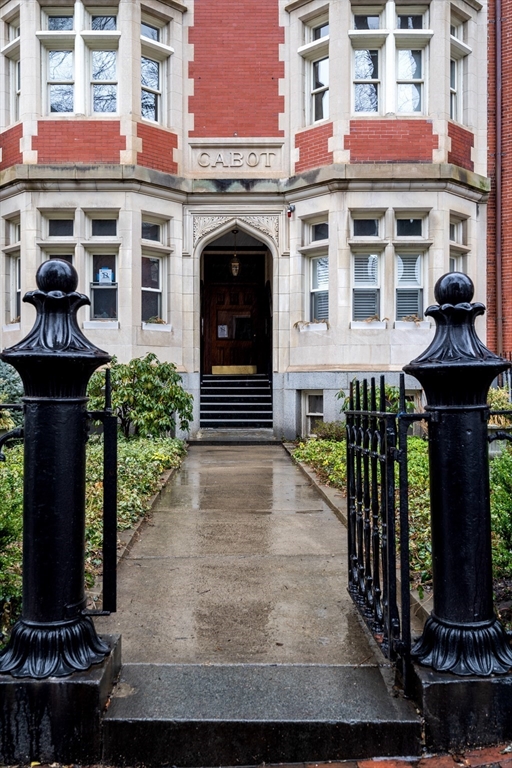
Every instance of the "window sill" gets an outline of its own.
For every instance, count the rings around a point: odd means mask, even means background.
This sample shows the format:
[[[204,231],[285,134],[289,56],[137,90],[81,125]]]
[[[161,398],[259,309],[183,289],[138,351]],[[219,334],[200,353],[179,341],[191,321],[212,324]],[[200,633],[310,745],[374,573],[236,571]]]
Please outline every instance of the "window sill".
[[[153,323],[142,322],[142,330],[147,331],[165,332],[169,333],[172,332],[173,328],[171,324],[167,324]]]
[[[18,331],[22,328],[20,323],[10,323],[3,326],[2,329],[5,332],[11,332]]]
[[[350,321],[350,329],[365,330],[378,330],[387,328],[387,321],[367,320],[361,321]]]
[[[431,328],[431,324],[429,320],[416,321],[410,320],[412,321],[394,321],[394,328],[402,330],[420,329],[427,330]]]
[[[84,330],[115,330],[119,329],[120,325],[118,320],[92,320],[88,321],[84,321],[82,326]]]
[[[299,321],[295,327],[301,332],[323,332],[329,330],[329,323],[326,321],[312,321],[308,322],[304,321]]]

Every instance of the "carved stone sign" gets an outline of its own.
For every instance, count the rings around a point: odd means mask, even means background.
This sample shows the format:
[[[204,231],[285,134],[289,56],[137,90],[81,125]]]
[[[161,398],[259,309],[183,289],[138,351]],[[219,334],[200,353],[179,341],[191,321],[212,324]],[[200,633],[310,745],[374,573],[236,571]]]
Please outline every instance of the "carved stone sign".
[[[196,145],[191,143],[192,167],[196,172],[229,175],[266,175],[273,172],[282,172],[282,144],[261,145],[211,144],[200,143]]]

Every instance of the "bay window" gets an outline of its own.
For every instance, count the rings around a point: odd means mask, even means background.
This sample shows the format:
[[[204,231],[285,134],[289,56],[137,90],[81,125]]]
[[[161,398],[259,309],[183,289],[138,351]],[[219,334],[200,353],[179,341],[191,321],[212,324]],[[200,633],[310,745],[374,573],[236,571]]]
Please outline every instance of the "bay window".
[[[163,294],[162,290],[163,282],[163,262],[162,258],[156,256],[142,255],[142,278],[141,282],[142,288],[141,304],[142,310],[142,322],[147,323],[163,323]]]

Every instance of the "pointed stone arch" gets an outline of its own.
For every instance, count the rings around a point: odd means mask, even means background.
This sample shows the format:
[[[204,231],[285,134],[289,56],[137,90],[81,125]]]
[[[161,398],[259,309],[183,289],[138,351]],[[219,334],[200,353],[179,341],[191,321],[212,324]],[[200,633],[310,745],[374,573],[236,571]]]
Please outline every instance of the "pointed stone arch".
[[[205,215],[199,214],[193,216],[193,247],[199,255],[207,245],[235,227],[245,232],[266,245],[275,258],[279,251],[280,219],[279,214],[263,214],[259,215],[243,214],[234,216],[218,215]]]

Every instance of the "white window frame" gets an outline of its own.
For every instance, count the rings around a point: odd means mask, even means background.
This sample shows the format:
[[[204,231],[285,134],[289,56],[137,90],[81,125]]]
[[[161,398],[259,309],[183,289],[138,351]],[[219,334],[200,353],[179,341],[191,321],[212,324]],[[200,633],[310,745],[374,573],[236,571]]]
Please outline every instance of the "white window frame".
[[[119,327],[119,284],[118,280],[119,258],[119,250],[98,245],[88,247],[88,261],[89,263],[88,272],[90,279],[90,292],[91,304],[89,309],[90,319],[93,323],[111,327],[114,323],[116,328]],[[116,304],[116,310],[115,317],[102,318],[94,316],[94,311],[95,291],[100,291],[102,290],[115,290]],[[110,258],[114,258],[114,280],[109,283],[102,283],[100,279],[95,280],[94,267],[94,258],[104,256]],[[83,327],[92,327],[89,325]]]
[[[324,417],[325,396],[323,390],[310,390],[302,392],[302,436],[310,436],[314,434],[314,426],[312,422],[313,419],[318,419],[320,418],[323,423]],[[322,396],[322,411],[312,411],[309,407],[309,396]]]
[[[451,212],[449,226],[449,272],[456,271],[467,273],[467,263],[470,250],[468,246],[468,220],[466,216],[459,215],[455,212]]]
[[[421,48],[397,47],[396,50],[396,113],[402,115],[410,115],[425,114],[424,104],[425,96],[425,51]],[[408,78],[404,77],[399,77],[399,64],[400,52],[405,50],[411,53],[420,53],[421,71],[421,76]],[[419,91],[420,105],[419,109],[405,110],[407,109],[400,109],[399,91],[401,85],[410,86],[415,86]]]
[[[329,318],[329,257],[326,250],[325,253],[309,257],[309,322],[328,322]],[[327,260],[327,284],[314,288],[314,265],[321,260]],[[325,294],[327,303],[327,317],[315,317],[316,314],[315,309],[316,297],[321,294]]]
[[[330,72],[329,49],[329,33],[316,40],[313,39],[314,30],[325,25],[329,26],[329,17],[325,14],[317,16],[303,24],[303,32],[304,44],[299,47],[298,54],[302,57],[304,69],[306,101],[304,109],[306,125],[313,125],[330,119],[329,100],[329,82],[321,87],[315,89],[314,78],[314,65],[320,61],[327,60],[328,73]],[[317,93],[327,93],[327,114],[319,118],[315,117],[314,99]]]
[[[395,323],[406,323],[410,321],[417,322],[422,322],[424,315],[424,274],[426,258],[425,257],[426,252],[421,249],[414,250],[408,249],[395,251]],[[417,312],[406,315],[399,316],[398,309],[398,299],[399,293],[405,293],[406,291],[417,292],[418,300]],[[414,258],[418,259],[415,269],[415,280],[403,280],[403,272],[400,274],[402,264],[404,259],[412,259]]]
[[[157,260],[159,263],[159,288],[153,288],[142,285],[142,278],[141,281],[141,321],[143,327],[149,326],[150,328],[156,325],[167,325],[167,291],[164,289],[167,284],[167,259],[164,255],[158,254],[150,250],[142,250],[141,260],[145,258]],[[157,321],[144,320],[142,316],[143,296],[144,293],[149,293],[158,294],[160,298],[160,311],[158,315],[153,317],[158,317]]]
[[[119,114],[119,92],[120,84],[119,73],[117,70],[116,91],[116,112],[95,112],[92,94],[92,50],[117,51],[121,34],[119,30],[92,30],[92,15],[118,16],[118,10],[114,7],[101,8],[101,13],[90,12],[81,0],[77,0],[71,9],[65,8],[45,8],[42,14],[42,29],[36,33],[43,51],[43,75],[45,86],[43,97],[43,112],[55,119],[66,118],[72,115],[83,114],[90,116],[103,117],[107,114]],[[48,51],[72,51],[73,59],[73,79],[65,81],[49,81]],[[65,112],[50,112],[50,84],[66,84],[73,85],[73,110]],[[48,30],[48,20],[49,16],[73,16],[73,30]],[[101,84],[110,84],[102,81]]]
[[[352,267],[352,298],[351,327],[355,328],[359,327],[363,328],[371,323],[374,329],[376,323],[381,324],[385,327],[385,321],[381,320],[382,309],[381,308],[381,282],[382,260],[382,251],[370,248],[353,249],[351,257]],[[356,295],[364,296],[362,295],[372,296],[375,301],[375,313],[364,317],[356,317]],[[374,272],[375,276],[371,279],[370,270],[366,270],[370,279],[366,281],[360,276],[363,258],[368,263],[370,259],[375,266]],[[357,263],[361,260],[361,264]]]
[[[170,28],[171,20],[163,21],[144,13],[140,16],[142,22],[160,31],[160,39],[157,41],[143,35],[141,30],[140,40],[141,50],[141,57],[157,63],[159,70],[159,83],[158,90],[142,84],[142,72],[141,76],[141,100],[140,104],[141,112],[141,119],[151,124],[169,126],[170,102],[170,90],[169,86],[170,70],[170,60],[175,51],[168,43],[170,36]],[[142,90],[156,95],[156,120],[142,115]]]
[[[88,64],[89,74],[88,78],[89,82],[88,97],[89,101],[88,106],[88,113],[96,115],[114,115],[119,113],[119,78],[118,53],[115,48],[88,48]],[[94,55],[96,52],[109,53],[113,53],[115,57],[115,78],[100,80],[94,78]],[[95,110],[95,103],[94,94],[95,86],[115,86],[115,90],[116,110],[108,111]]]
[[[354,52],[352,58],[352,113],[357,116],[390,114],[409,115],[423,115],[428,113],[427,95],[428,91],[428,47],[434,31],[428,29],[429,15],[428,5],[401,6],[384,0],[381,7],[352,5],[352,28],[348,32]],[[412,80],[398,80],[398,50],[420,50],[422,54],[422,77]],[[398,112],[398,85],[404,82],[418,82],[421,87],[421,111]],[[355,77],[355,54],[357,50],[379,51],[378,78],[360,79]],[[378,109],[374,111],[356,111],[355,86],[366,83],[375,84],[378,88]],[[379,29],[365,30],[355,29],[354,15],[371,15],[380,17]],[[423,29],[398,29],[398,15],[422,15],[423,20]]]
[[[8,290],[9,294],[8,309],[6,320],[6,325],[16,325],[20,323],[21,319],[21,256],[20,251],[13,251],[6,256],[8,262],[7,267]]]
[[[467,45],[464,39],[467,27],[467,19],[456,16],[452,12],[450,23],[450,59],[449,82],[449,96],[448,113],[450,120],[464,125],[467,121],[465,115],[465,96],[466,72],[468,65],[468,57],[472,52],[471,47]],[[452,65],[454,72],[454,77],[452,77]]]

